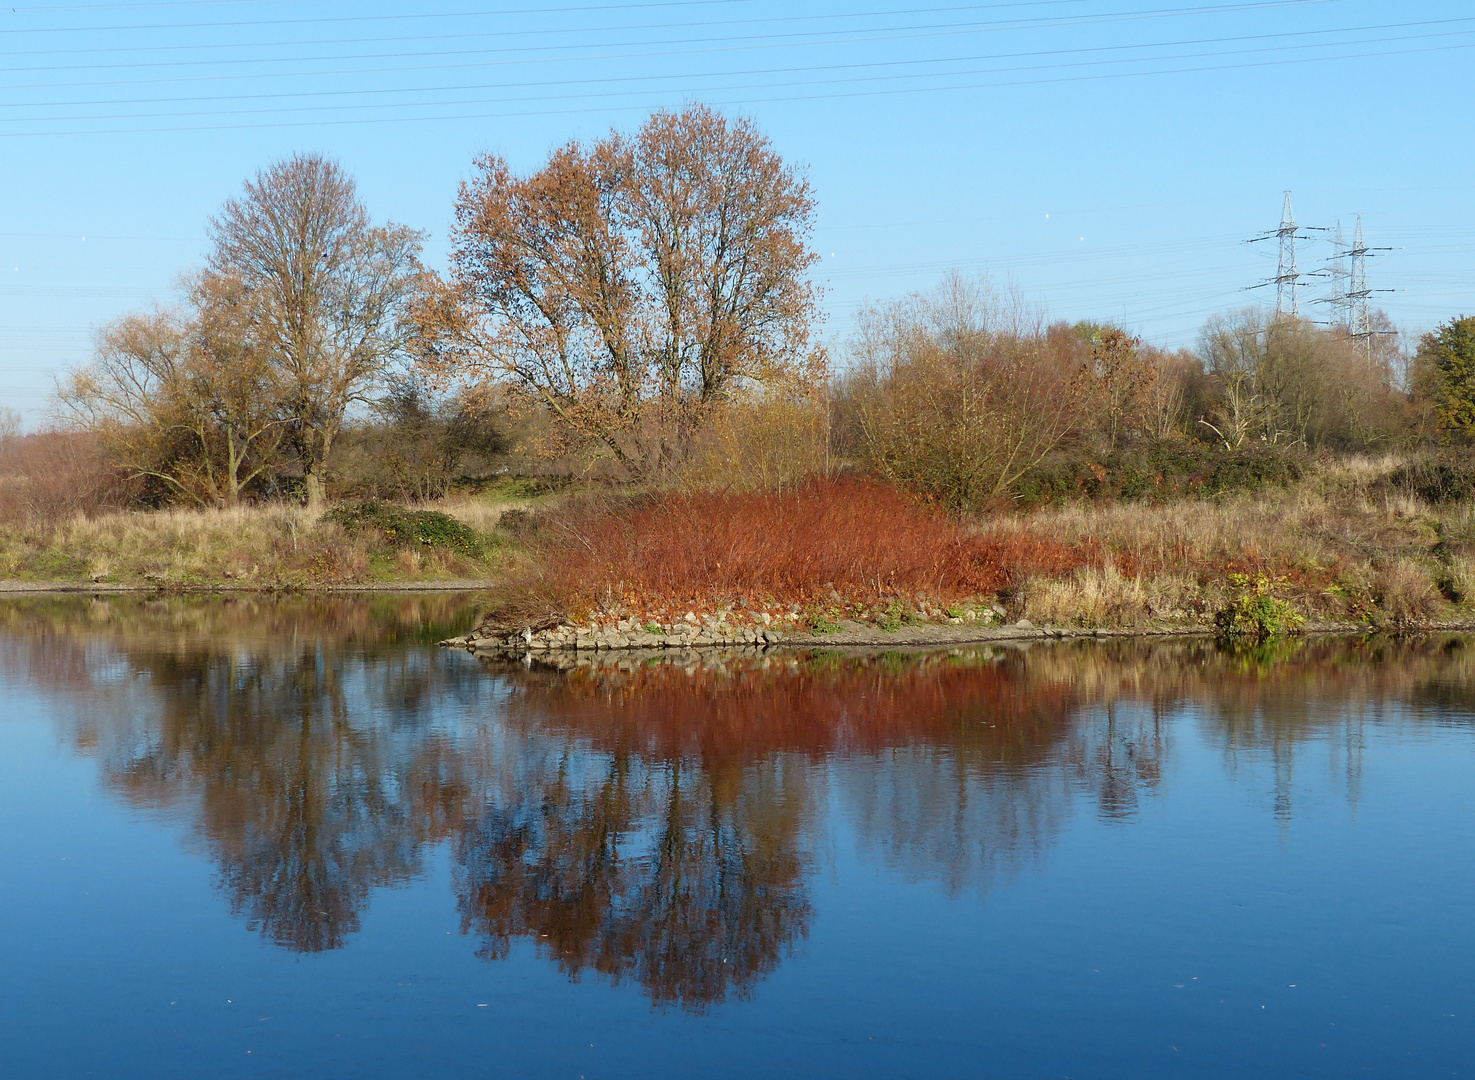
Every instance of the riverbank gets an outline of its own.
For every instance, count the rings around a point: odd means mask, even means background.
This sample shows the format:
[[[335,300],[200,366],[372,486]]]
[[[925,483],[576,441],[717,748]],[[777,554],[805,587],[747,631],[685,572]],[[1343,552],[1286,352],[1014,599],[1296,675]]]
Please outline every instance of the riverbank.
[[[563,504],[520,522],[508,571],[495,585],[475,638],[533,648],[628,648],[816,641],[834,633],[873,635],[883,644],[905,630],[950,641],[1028,621],[1028,628],[1136,633],[1229,631],[1272,636],[1306,623],[1353,632],[1403,632],[1475,621],[1475,502],[1468,497],[1426,496],[1402,483],[1397,458],[1326,461],[1296,483],[1226,496],[1165,502],[1077,502],[1033,511],[955,518],[868,480],[819,480],[778,492],[675,492]]]
[[[126,584],[58,581],[0,581],[0,598],[11,596],[86,595],[272,595],[282,593],[304,594],[439,593],[482,592],[494,585],[491,579],[457,579],[396,581],[392,579],[368,584],[317,584],[306,586],[264,586],[213,584],[171,587],[166,584]]]
[[[655,491],[562,497],[556,501],[472,500],[413,509],[354,504],[322,514],[282,504],[227,510],[135,511],[80,518],[44,528],[0,527],[0,593],[326,593],[382,591],[480,591],[487,615],[468,640],[537,650],[866,643],[881,647],[911,640],[949,644],[1023,629],[1044,634],[1215,633],[1228,612],[1276,623],[1258,629],[1283,632],[1303,622],[1344,632],[1403,632],[1475,622],[1475,500],[1402,486],[1397,458],[1325,461],[1293,484],[1210,498],[1169,501],[1081,501],[1029,511],[953,517],[894,488],[861,478],[819,479],[779,491]]]
[[[356,506],[324,513],[289,504],[269,504],[228,509],[132,510],[69,519],[52,524],[0,526],[0,593],[39,591],[128,592],[132,591],[241,592],[483,588],[501,573],[506,560],[495,526],[514,501],[464,500],[409,510],[388,507],[389,517],[361,514]]]
[[[463,648],[479,656],[531,657],[558,666],[589,662],[595,655],[632,662],[676,654],[756,653],[807,648],[873,650],[928,650],[986,644],[1015,644],[1050,640],[1100,641],[1219,637],[1220,629],[1213,624],[1185,623],[1124,627],[1037,626],[1027,620],[988,626],[921,625],[888,630],[853,622],[826,631],[788,630],[745,631],[738,628],[706,629],[688,634],[610,633],[584,628],[501,637],[482,636],[475,631],[440,641],[442,647]],[[1357,637],[1386,631],[1360,621],[1315,621],[1297,627],[1296,637]],[[1400,636],[1475,632],[1475,617],[1433,620],[1400,631]]]

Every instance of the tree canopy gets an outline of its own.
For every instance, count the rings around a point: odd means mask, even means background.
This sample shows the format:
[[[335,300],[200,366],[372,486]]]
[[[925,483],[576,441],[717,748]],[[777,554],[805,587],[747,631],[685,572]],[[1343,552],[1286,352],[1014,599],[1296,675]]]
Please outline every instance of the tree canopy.
[[[1441,427],[1468,437],[1475,433],[1475,317],[1460,316],[1441,325],[1421,339],[1416,359],[1424,376],[1432,385],[1432,399]]]
[[[589,145],[563,145],[537,173],[516,177],[503,157],[488,154],[458,196],[449,274],[420,312],[425,360],[446,377],[499,382],[554,414],[565,441],[601,444],[630,471],[645,472],[673,458],[707,412],[741,385],[810,377],[818,360],[809,338],[817,312],[817,291],[805,274],[817,257],[808,244],[816,203],[804,175],[784,162],[750,120],[729,120],[705,106],[691,106],[679,112],[657,112],[633,136],[615,132]]]

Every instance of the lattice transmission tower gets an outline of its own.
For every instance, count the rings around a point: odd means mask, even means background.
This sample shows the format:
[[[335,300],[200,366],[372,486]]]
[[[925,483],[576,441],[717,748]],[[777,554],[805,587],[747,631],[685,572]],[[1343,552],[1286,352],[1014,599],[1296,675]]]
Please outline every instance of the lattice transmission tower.
[[[1251,288],[1258,288],[1274,284],[1276,288],[1276,316],[1299,317],[1298,286],[1303,275],[1299,272],[1297,262],[1297,243],[1312,238],[1297,226],[1294,217],[1290,191],[1285,191],[1281,222],[1278,228],[1252,238],[1247,242],[1254,243],[1277,238],[1279,249],[1277,274]],[[1326,232],[1325,228],[1313,231]]]
[[[1296,246],[1296,224],[1294,219],[1290,191],[1285,191],[1281,223],[1277,233],[1279,241],[1279,261],[1276,279],[1277,293],[1276,314],[1289,314],[1295,316],[1299,314],[1297,288],[1299,281]]]
[[[1349,290],[1348,248],[1340,220],[1335,225],[1331,239],[1332,253],[1325,266],[1315,275],[1328,280],[1327,294],[1314,301],[1328,305],[1329,312],[1326,324],[1350,330],[1352,318],[1348,296]]]
[[[1350,316],[1348,325],[1351,336],[1364,342],[1367,349],[1371,350],[1371,340],[1375,333],[1372,327],[1370,297],[1374,292],[1392,292],[1392,289],[1371,289],[1368,284],[1366,262],[1367,258],[1393,249],[1389,247],[1369,247],[1364,241],[1362,215],[1358,213],[1352,244],[1348,252],[1351,264],[1349,289],[1347,295]]]

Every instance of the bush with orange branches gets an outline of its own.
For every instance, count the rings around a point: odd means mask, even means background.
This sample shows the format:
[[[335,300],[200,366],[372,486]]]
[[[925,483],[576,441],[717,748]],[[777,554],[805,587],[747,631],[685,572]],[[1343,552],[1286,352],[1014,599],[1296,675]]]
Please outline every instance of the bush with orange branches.
[[[1063,572],[1100,562],[1099,547],[1089,544],[1069,545],[1020,528],[998,533],[967,528],[938,509],[884,483],[862,478],[816,479],[788,490],[664,492],[632,498],[576,501],[538,515],[523,528],[530,556],[522,572],[508,580],[499,599],[506,615],[539,621],[619,607],[635,615],[734,608],[823,605],[856,612],[898,602],[943,605],[962,599],[990,597],[1030,574]]]

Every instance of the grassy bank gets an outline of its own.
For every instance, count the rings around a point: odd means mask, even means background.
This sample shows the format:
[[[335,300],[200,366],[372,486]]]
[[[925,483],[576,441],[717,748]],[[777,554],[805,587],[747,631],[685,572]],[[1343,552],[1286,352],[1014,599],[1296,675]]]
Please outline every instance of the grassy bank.
[[[359,503],[324,514],[293,505],[271,504],[225,510],[121,510],[89,517],[77,515],[51,525],[10,525],[0,528],[0,581],[197,589],[222,588],[270,589],[429,583],[439,581],[485,580],[498,574],[506,558],[495,527],[509,501],[482,500],[439,503],[413,512],[369,503],[379,511],[364,513]]]
[[[1253,492],[1168,502],[1078,502],[1027,512],[958,519],[876,482],[817,480],[781,493],[698,492],[568,502],[519,524],[516,553],[496,590],[487,634],[562,626],[603,633],[660,637],[691,628],[749,627],[825,634],[853,623],[893,632],[903,627],[1029,620],[1039,625],[1124,629],[1225,627],[1254,635],[1289,630],[1306,620],[1397,630],[1475,616],[1475,501],[1457,487],[1433,491],[1394,456],[1315,463],[1298,480]]]
[[[1392,455],[1310,463],[1296,479],[1252,491],[1170,501],[1081,500],[1020,512],[958,517],[891,486],[865,478],[817,479],[779,491],[675,490],[563,498],[543,503],[504,497],[446,502],[412,510],[380,504],[344,504],[324,515],[284,504],[227,511],[119,511],[42,526],[0,528],[0,580],[189,589],[416,585],[455,581],[491,581],[489,634],[555,628],[671,640],[726,628],[826,634],[850,625],[893,634],[907,627],[987,625],[1026,619],[1040,626],[1122,629],[1207,628],[1236,611],[1268,631],[1293,628],[1301,620],[1397,630],[1475,618],[1475,485],[1448,469],[1422,471]]]

